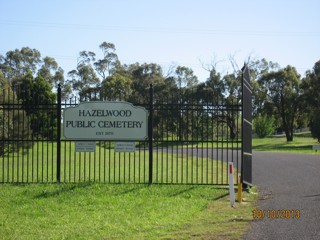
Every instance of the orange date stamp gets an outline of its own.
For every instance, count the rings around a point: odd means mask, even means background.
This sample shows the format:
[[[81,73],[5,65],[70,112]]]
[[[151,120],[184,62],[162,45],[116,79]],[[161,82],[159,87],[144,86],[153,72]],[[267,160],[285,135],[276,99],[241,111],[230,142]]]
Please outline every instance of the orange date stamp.
[[[301,211],[299,210],[292,210],[286,209],[274,210],[276,209],[270,210],[262,210],[256,209],[258,210],[253,210],[252,213],[253,219],[266,219],[264,218],[273,219],[299,219],[301,216]]]

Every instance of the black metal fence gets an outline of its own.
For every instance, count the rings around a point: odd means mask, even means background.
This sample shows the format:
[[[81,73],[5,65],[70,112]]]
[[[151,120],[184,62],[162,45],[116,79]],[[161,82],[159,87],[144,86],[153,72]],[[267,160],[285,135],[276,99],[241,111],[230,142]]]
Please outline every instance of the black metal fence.
[[[196,94],[192,91],[171,96],[159,98],[153,96],[153,87],[146,91],[148,102],[132,102],[133,104],[145,107],[149,112],[149,139],[135,142],[136,152],[114,152],[114,141],[96,141],[96,152],[75,152],[75,141],[64,139],[61,127],[62,122],[61,113],[65,108],[77,105],[78,99],[71,99],[67,101],[61,101],[61,92],[58,88],[58,98],[53,102],[49,103],[33,95],[35,105],[18,98],[27,90],[19,89],[12,91],[3,90],[0,102],[0,131],[1,135],[0,166],[0,183],[34,183],[61,182],[68,183],[88,181],[107,183],[150,183],[173,184],[214,184],[221,185],[228,184],[228,162],[233,162],[237,176],[241,173],[242,149],[242,108],[241,99],[234,98],[228,101],[224,98],[210,95],[205,96]],[[99,99],[105,100],[100,93]],[[81,99],[81,101],[88,101],[91,99]]]

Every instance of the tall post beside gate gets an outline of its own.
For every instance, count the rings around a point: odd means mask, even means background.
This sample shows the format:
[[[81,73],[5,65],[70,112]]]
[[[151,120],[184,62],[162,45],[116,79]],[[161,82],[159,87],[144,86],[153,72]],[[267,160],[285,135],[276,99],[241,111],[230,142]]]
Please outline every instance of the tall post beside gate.
[[[57,102],[57,137],[56,141],[57,145],[57,182],[60,183],[61,179],[61,86],[59,83],[58,87]]]
[[[242,150],[241,173],[241,182],[245,188],[249,185],[252,185],[252,87],[251,87],[249,71],[248,67],[246,63],[242,69]]]
[[[154,85],[150,84],[149,95],[149,110],[148,127],[148,131],[149,149],[149,184],[152,184],[153,182],[153,86]]]

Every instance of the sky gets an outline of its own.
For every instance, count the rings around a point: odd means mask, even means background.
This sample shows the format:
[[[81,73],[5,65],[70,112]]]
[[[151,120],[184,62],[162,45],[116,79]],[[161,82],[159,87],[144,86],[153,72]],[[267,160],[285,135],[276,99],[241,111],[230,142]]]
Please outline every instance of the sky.
[[[229,59],[233,56],[240,68],[248,58],[255,59],[265,58],[270,61],[279,63],[281,67],[294,66],[302,76],[320,59],[320,0],[314,0],[218,0],[51,0],[0,0],[0,54],[5,55],[6,52],[24,47],[35,48],[41,52],[42,57],[49,56],[54,58],[66,73],[76,68],[79,52],[84,50],[96,52],[98,59],[103,57],[99,45],[105,41],[115,44],[119,60],[123,63],[128,64],[137,62],[142,63],[158,63],[167,71],[172,66],[185,66],[191,68],[201,81],[205,81],[209,74],[206,68],[211,65],[216,65],[218,71],[225,73],[233,71]]]

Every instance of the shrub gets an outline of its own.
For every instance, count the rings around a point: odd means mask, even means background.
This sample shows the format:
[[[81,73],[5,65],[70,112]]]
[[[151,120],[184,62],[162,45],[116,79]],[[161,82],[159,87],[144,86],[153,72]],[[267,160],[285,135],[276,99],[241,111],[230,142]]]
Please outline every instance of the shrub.
[[[254,120],[254,128],[255,132],[259,138],[264,138],[269,135],[274,131],[274,118],[266,115],[262,115],[258,114]]]

